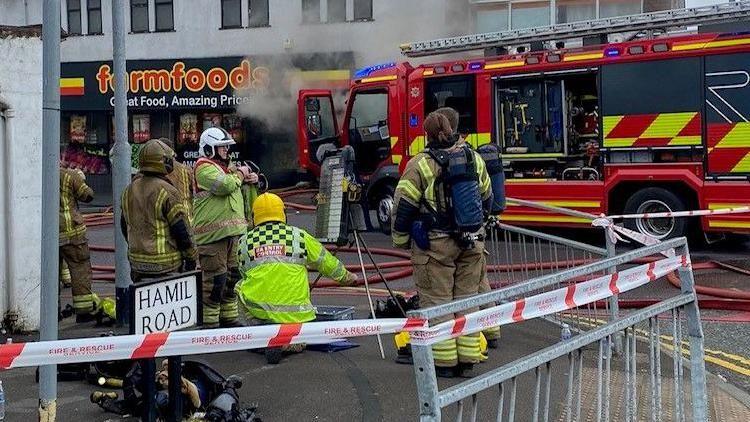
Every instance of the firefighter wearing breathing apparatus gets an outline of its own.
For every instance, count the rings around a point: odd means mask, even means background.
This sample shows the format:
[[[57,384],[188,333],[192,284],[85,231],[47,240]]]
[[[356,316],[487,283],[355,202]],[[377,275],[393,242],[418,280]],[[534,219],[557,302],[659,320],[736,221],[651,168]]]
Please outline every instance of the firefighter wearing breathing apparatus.
[[[505,209],[505,197],[504,176],[499,148],[494,144],[485,144],[476,149],[484,161],[490,178],[493,196],[493,200],[489,210],[489,217],[494,218],[500,214]],[[500,331],[500,326],[494,326],[481,331],[487,342],[487,346],[494,349],[499,347]],[[444,115],[448,120],[454,132],[458,134],[460,114],[454,109],[449,107],[441,107],[436,112]],[[482,270],[482,275],[478,293],[485,293],[492,290],[487,276],[487,263],[485,258]],[[465,139],[461,134],[458,143],[467,144]],[[487,304],[479,307],[485,309],[494,306],[494,304]]]
[[[232,137],[222,128],[214,127],[207,129],[201,134],[199,148],[200,157],[195,166],[194,226],[195,240],[198,246],[199,258],[203,275],[203,328],[232,327],[240,325],[238,318],[237,296],[234,288],[240,277],[237,256],[237,245],[238,237],[246,232],[248,224],[242,190],[243,184],[254,184],[258,182],[258,175],[245,166],[236,167],[230,163],[229,147],[236,144]]]
[[[457,144],[458,138],[446,117],[439,113],[432,113],[425,118],[424,127],[428,140],[427,149],[410,160],[396,188],[392,235],[394,246],[402,248],[411,248],[415,282],[420,296],[420,306],[428,307],[475,295],[478,291],[484,263],[484,215],[492,200],[490,181],[484,162],[478,154],[465,145]],[[440,342],[432,346],[437,375],[447,377],[468,375],[474,364],[481,360],[479,332]],[[431,320],[432,325],[448,320],[448,316]]]
[[[315,310],[311,303],[307,267],[311,268],[343,285],[353,284],[358,279],[355,275],[346,270],[342,263],[328,251],[319,241],[302,229],[287,225],[283,201],[279,196],[271,193],[265,193],[257,197],[253,205],[254,227],[242,236],[239,241],[239,258],[243,279],[236,287],[240,301],[251,320],[257,324],[300,323],[315,320]],[[265,352],[269,363],[277,363],[281,356],[281,349],[270,349]]]
[[[147,142],[139,152],[139,172],[123,193],[122,198],[122,207],[121,228],[128,243],[128,256],[131,267],[131,277],[135,283],[176,272],[193,271],[196,266],[197,251],[193,241],[187,215],[179,192],[169,181],[167,176],[173,171],[174,151],[161,141],[153,139]]]
[[[89,249],[83,217],[78,209],[78,201],[87,203],[93,200],[93,191],[87,184],[83,173],[79,170],[60,168],[59,247],[60,262],[68,265],[72,285],[73,305],[77,322],[84,322],[92,320],[94,315],[98,312],[100,305],[100,300],[97,295],[93,293],[91,288],[92,274]]]

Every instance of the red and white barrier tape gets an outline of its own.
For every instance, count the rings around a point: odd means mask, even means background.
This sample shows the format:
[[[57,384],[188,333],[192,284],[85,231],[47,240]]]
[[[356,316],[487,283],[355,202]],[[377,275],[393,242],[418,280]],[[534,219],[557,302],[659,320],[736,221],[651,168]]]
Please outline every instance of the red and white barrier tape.
[[[664,276],[681,267],[687,267],[691,264],[689,258],[683,255],[642,265],[609,275],[604,276],[558,289],[465,315],[424,330],[416,330],[410,334],[412,344],[429,345],[452,338],[481,331],[485,329],[540,317],[564,311],[595,302],[633,289]]]
[[[204,330],[103,337],[7,344],[0,345],[0,370],[49,364],[60,364],[143,358],[225,352],[303,343],[313,344],[326,343],[344,338],[412,331],[426,327],[426,320],[399,318],[400,319],[357,320],[257,326],[237,328]]]

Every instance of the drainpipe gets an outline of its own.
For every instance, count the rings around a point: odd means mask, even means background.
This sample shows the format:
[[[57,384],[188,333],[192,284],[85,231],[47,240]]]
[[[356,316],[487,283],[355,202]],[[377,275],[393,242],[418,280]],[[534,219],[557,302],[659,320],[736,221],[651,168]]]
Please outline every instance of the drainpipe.
[[[4,142],[0,149],[2,167],[2,187],[0,187],[0,198],[3,198],[4,214],[4,219],[1,223],[4,229],[4,235],[2,241],[2,255],[5,259],[4,271],[5,281],[3,287],[6,293],[0,296],[1,308],[6,310],[5,319],[11,330],[18,318],[15,284],[15,274],[14,249],[11,244],[13,221],[12,194],[12,171],[11,167],[13,139],[12,140],[14,111],[7,102],[0,98],[0,106],[4,119]]]

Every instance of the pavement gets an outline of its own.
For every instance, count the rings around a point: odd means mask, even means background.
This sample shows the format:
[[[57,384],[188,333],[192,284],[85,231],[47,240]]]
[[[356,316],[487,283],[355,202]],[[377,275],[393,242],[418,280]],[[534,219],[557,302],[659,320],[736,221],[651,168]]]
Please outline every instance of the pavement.
[[[418,420],[418,405],[414,373],[412,366],[394,363],[396,352],[391,335],[382,337],[386,359],[381,359],[376,337],[357,338],[352,341],[360,347],[340,352],[328,353],[310,351],[285,357],[280,365],[268,365],[262,355],[245,351],[188,357],[207,362],[224,375],[237,374],[243,377],[244,384],[240,392],[243,405],[257,404],[263,421],[399,421]],[[704,321],[708,368],[714,375],[709,375],[709,403],[712,421],[750,421],[750,360],[746,359],[750,342],[750,326],[739,316],[736,323],[721,319],[736,317],[735,313],[712,311],[721,322]],[[476,372],[480,374],[560,342],[560,330],[555,324],[542,320],[532,320],[503,328],[500,349],[491,351],[487,361],[477,366]],[[6,393],[6,421],[36,420],[38,387],[34,379],[35,368],[24,368],[0,373]],[[89,401],[89,394],[97,388],[80,381],[58,383],[58,421],[111,421],[124,420],[118,416],[105,413]],[[581,420],[595,420],[597,353],[592,347],[583,351],[581,407]],[[370,312],[362,290],[316,289],[312,298],[316,305],[346,305],[355,307],[355,318],[367,318]],[[569,369],[567,359],[553,361],[549,412],[550,420],[566,420],[565,395]],[[638,349],[638,420],[648,419],[650,401],[647,348],[641,344]],[[535,380],[532,372],[520,376],[517,381],[516,420],[531,420]],[[624,378],[622,358],[613,359],[611,408],[612,420],[624,419]],[[672,356],[665,353],[662,357],[663,367],[664,420],[674,420],[670,408],[673,399]],[[74,323],[69,319],[60,323],[60,338],[96,336],[109,329]],[[493,389],[478,395],[478,420],[494,420],[498,401],[498,391]],[[693,256],[721,254],[721,259],[742,259],[747,253],[748,243],[741,241],[742,251],[733,250],[695,250]],[[102,227],[89,230],[90,244],[112,245],[112,227]],[[650,284],[638,291],[639,297],[665,297],[676,292],[665,285]],[[364,236],[370,248],[389,247],[388,237],[373,233]],[[290,214],[290,223],[306,227],[313,227],[310,214]],[[391,283],[392,288],[399,291],[414,290],[412,279],[408,278]],[[93,265],[113,265],[111,255],[95,253],[93,257]],[[101,295],[111,295],[114,289],[112,283],[95,283],[95,290]],[[445,409],[444,416],[448,421],[455,417],[456,407]],[[440,380],[440,388],[444,389],[462,380]],[[348,263],[356,263],[356,255],[345,254],[341,257]],[[15,342],[35,339],[33,335],[13,337]],[[70,289],[61,292],[61,301],[70,301]],[[509,393],[505,393],[505,412],[509,406]],[[376,295],[383,296],[382,286],[377,286]]]

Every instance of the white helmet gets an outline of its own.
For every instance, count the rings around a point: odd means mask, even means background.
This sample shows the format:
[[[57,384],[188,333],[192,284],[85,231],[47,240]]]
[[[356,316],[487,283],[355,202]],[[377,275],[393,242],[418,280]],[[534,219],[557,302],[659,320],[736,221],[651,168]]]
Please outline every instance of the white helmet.
[[[205,129],[200,136],[199,151],[200,156],[204,157],[213,158],[216,152],[215,149],[217,147],[235,145],[236,143],[229,133],[219,127],[210,127],[212,128]]]

